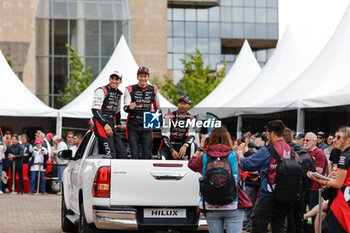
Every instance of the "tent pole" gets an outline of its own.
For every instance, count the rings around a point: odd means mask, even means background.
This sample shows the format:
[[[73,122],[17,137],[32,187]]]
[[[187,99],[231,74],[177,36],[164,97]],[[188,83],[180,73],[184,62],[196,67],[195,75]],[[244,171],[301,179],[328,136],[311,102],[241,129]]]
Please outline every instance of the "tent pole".
[[[243,124],[242,119],[242,115],[239,115],[237,118],[237,132],[236,130],[237,139],[242,137],[242,128]]]
[[[62,135],[62,118],[60,114],[60,113],[59,111],[57,115],[56,126],[56,136],[57,134],[60,138]]]
[[[300,108],[298,108],[297,111],[297,126],[296,130],[297,135],[303,133],[304,135],[305,131],[305,110]]]

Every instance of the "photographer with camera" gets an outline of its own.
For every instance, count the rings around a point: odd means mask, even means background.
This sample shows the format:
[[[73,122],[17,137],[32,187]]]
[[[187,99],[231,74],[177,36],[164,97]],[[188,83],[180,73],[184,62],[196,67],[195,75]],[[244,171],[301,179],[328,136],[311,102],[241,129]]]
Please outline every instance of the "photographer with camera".
[[[249,230],[251,227],[251,216],[253,211],[254,205],[258,197],[260,184],[261,180],[260,174],[260,170],[254,170],[256,171],[242,172],[243,179],[244,177],[245,187],[244,192],[245,192],[251,201],[253,205],[253,207],[245,208],[244,213],[243,230]],[[249,142],[247,148],[248,146],[248,150],[244,153],[244,157],[248,157],[257,152],[258,149],[260,149],[255,143],[251,142]]]
[[[262,170],[260,190],[260,195],[258,200],[255,204],[251,218],[251,233],[267,233],[267,224],[271,221],[272,233],[278,233],[285,232],[284,225],[289,204],[298,199],[301,191],[302,168],[297,162],[295,153],[288,144],[284,141],[283,137],[285,126],[281,120],[272,120],[266,125],[267,143],[268,145],[263,147],[253,154],[246,158],[244,157],[243,152],[245,148],[245,142],[238,147],[237,152],[240,157],[240,161],[242,170],[247,171]],[[275,173],[279,168],[281,173]]]
[[[31,150],[32,156],[30,159],[30,163],[32,164],[30,168],[31,175],[30,184],[30,191],[33,195],[35,187],[35,186],[39,181],[40,180],[40,185],[41,193],[45,194],[45,174],[46,164],[48,157],[48,153],[47,149],[43,146],[43,140],[40,138],[36,138],[35,141],[35,145]],[[38,193],[39,186],[36,187]]]

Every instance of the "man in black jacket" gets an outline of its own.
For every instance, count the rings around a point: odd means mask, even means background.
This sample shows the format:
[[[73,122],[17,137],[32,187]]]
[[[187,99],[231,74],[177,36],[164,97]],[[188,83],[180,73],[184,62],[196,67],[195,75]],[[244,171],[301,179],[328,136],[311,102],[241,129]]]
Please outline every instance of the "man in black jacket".
[[[126,157],[125,149],[120,136],[117,131],[125,129],[121,124],[120,117],[121,119],[120,110],[121,102],[121,98],[122,92],[117,88],[122,82],[122,75],[118,71],[114,71],[109,78],[109,84],[105,86],[100,87],[96,89],[94,94],[92,106],[92,111],[93,115],[92,122],[92,128],[107,156],[108,156],[114,159],[117,158],[122,159]]]
[[[137,72],[138,84],[127,86],[125,90],[124,97],[124,111],[128,113],[127,124],[127,137],[131,153],[131,159],[150,159],[152,155],[153,139],[153,130],[144,128],[143,122],[144,120],[143,116],[145,112],[155,111],[160,110],[159,97],[159,93],[157,87],[149,84],[148,83],[150,77],[149,69],[146,67],[140,67]],[[140,148],[142,152],[140,156],[140,154]]]
[[[166,115],[165,120],[168,123],[162,127],[162,141],[159,150],[160,155],[170,160],[183,159],[185,158],[190,159],[191,155],[191,145],[194,141],[195,137],[195,127],[190,125],[190,122],[195,120],[194,116],[187,112],[191,106],[191,100],[189,96],[183,94],[178,100],[178,110],[173,112]]]
[[[303,217],[306,212],[306,201],[307,191],[312,185],[312,181],[307,176],[303,178],[303,193],[300,198],[300,199],[293,203],[292,208],[293,212],[288,215],[288,224],[287,233],[303,233],[305,229],[303,228],[305,227],[303,223],[304,222]],[[293,136],[292,132],[289,128],[285,128],[285,131],[283,137],[288,144],[295,152],[298,156],[299,164],[300,162],[304,170],[306,168],[305,175],[308,170],[312,170],[313,161],[311,157],[305,150],[305,149],[293,141]]]
[[[29,164],[29,160],[32,155],[31,151],[33,147],[28,141],[28,138],[26,134],[22,134],[22,139],[21,137],[22,143],[22,145],[24,149],[23,159],[23,163],[25,164]]]
[[[12,161],[12,163],[15,163],[15,172],[14,174],[18,173],[20,184],[21,194],[25,193],[24,192],[24,188],[23,171],[23,161],[22,163],[24,149],[23,146],[18,143],[18,136],[15,134],[11,137],[12,145],[8,147],[5,154],[8,159]]]

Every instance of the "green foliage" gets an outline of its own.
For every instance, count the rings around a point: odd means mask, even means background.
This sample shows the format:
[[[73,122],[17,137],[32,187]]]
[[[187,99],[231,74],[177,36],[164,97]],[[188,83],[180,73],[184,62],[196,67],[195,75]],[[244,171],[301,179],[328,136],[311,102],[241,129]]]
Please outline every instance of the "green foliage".
[[[173,79],[165,75],[164,76],[164,82],[160,82],[158,78],[157,77],[153,78],[151,82],[158,87],[160,92],[167,100],[175,105],[177,105],[177,102],[180,96],[176,87],[173,81]]]
[[[224,67],[219,71],[215,73],[210,70],[209,66],[204,67],[204,63],[200,52],[197,48],[197,53],[193,55],[187,54],[190,58],[190,60],[180,59],[184,67],[183,72],[183,77],[181,81],[175,86],[172,79],[164,75],[164,80],[163,84],[158,81],[158,86],[161,94],[171,102],[176,105],[179,95],[187,95],[191,98],[193,107],[206,97],[211,91],[215,89],[225,76],[226,72],[226,62],[224,62]]]
[[[6,59],[10,67],[13,68],[13,64],[11,59],[7,56],[5,56]]]
[[[89,86],[92,75],[90,72],[91,67],[90,66],[85,69],[87,70],[84,70],[84,65],[81,59],[70,45],[66,44],[66,46],[69,50],[69,55],[70,55],[69,59],[70,67],[70,78],[68,79],[68,83],[63,94],[60,90],[61,95],[58,99],[64,106],[74,99],[80,94]]]

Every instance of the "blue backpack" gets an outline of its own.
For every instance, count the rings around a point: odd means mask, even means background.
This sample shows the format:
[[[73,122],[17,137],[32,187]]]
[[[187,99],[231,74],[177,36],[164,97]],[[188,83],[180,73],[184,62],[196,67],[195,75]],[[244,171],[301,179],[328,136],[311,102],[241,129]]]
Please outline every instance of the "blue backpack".
[[[238,191],[237,187],[238,169],[232,165],[237,163],[235,154],[232,152],[225,157],[217,158],[212,157],[208,154],[203,154],[203,170],[202,174],[204,178],[200,180],[200,191],[203,198],[203,203],[207,202],[208,203],[214,205],[224,205],[229,204],[236,200]],[[234,169],[231,168],[234,167]]]

